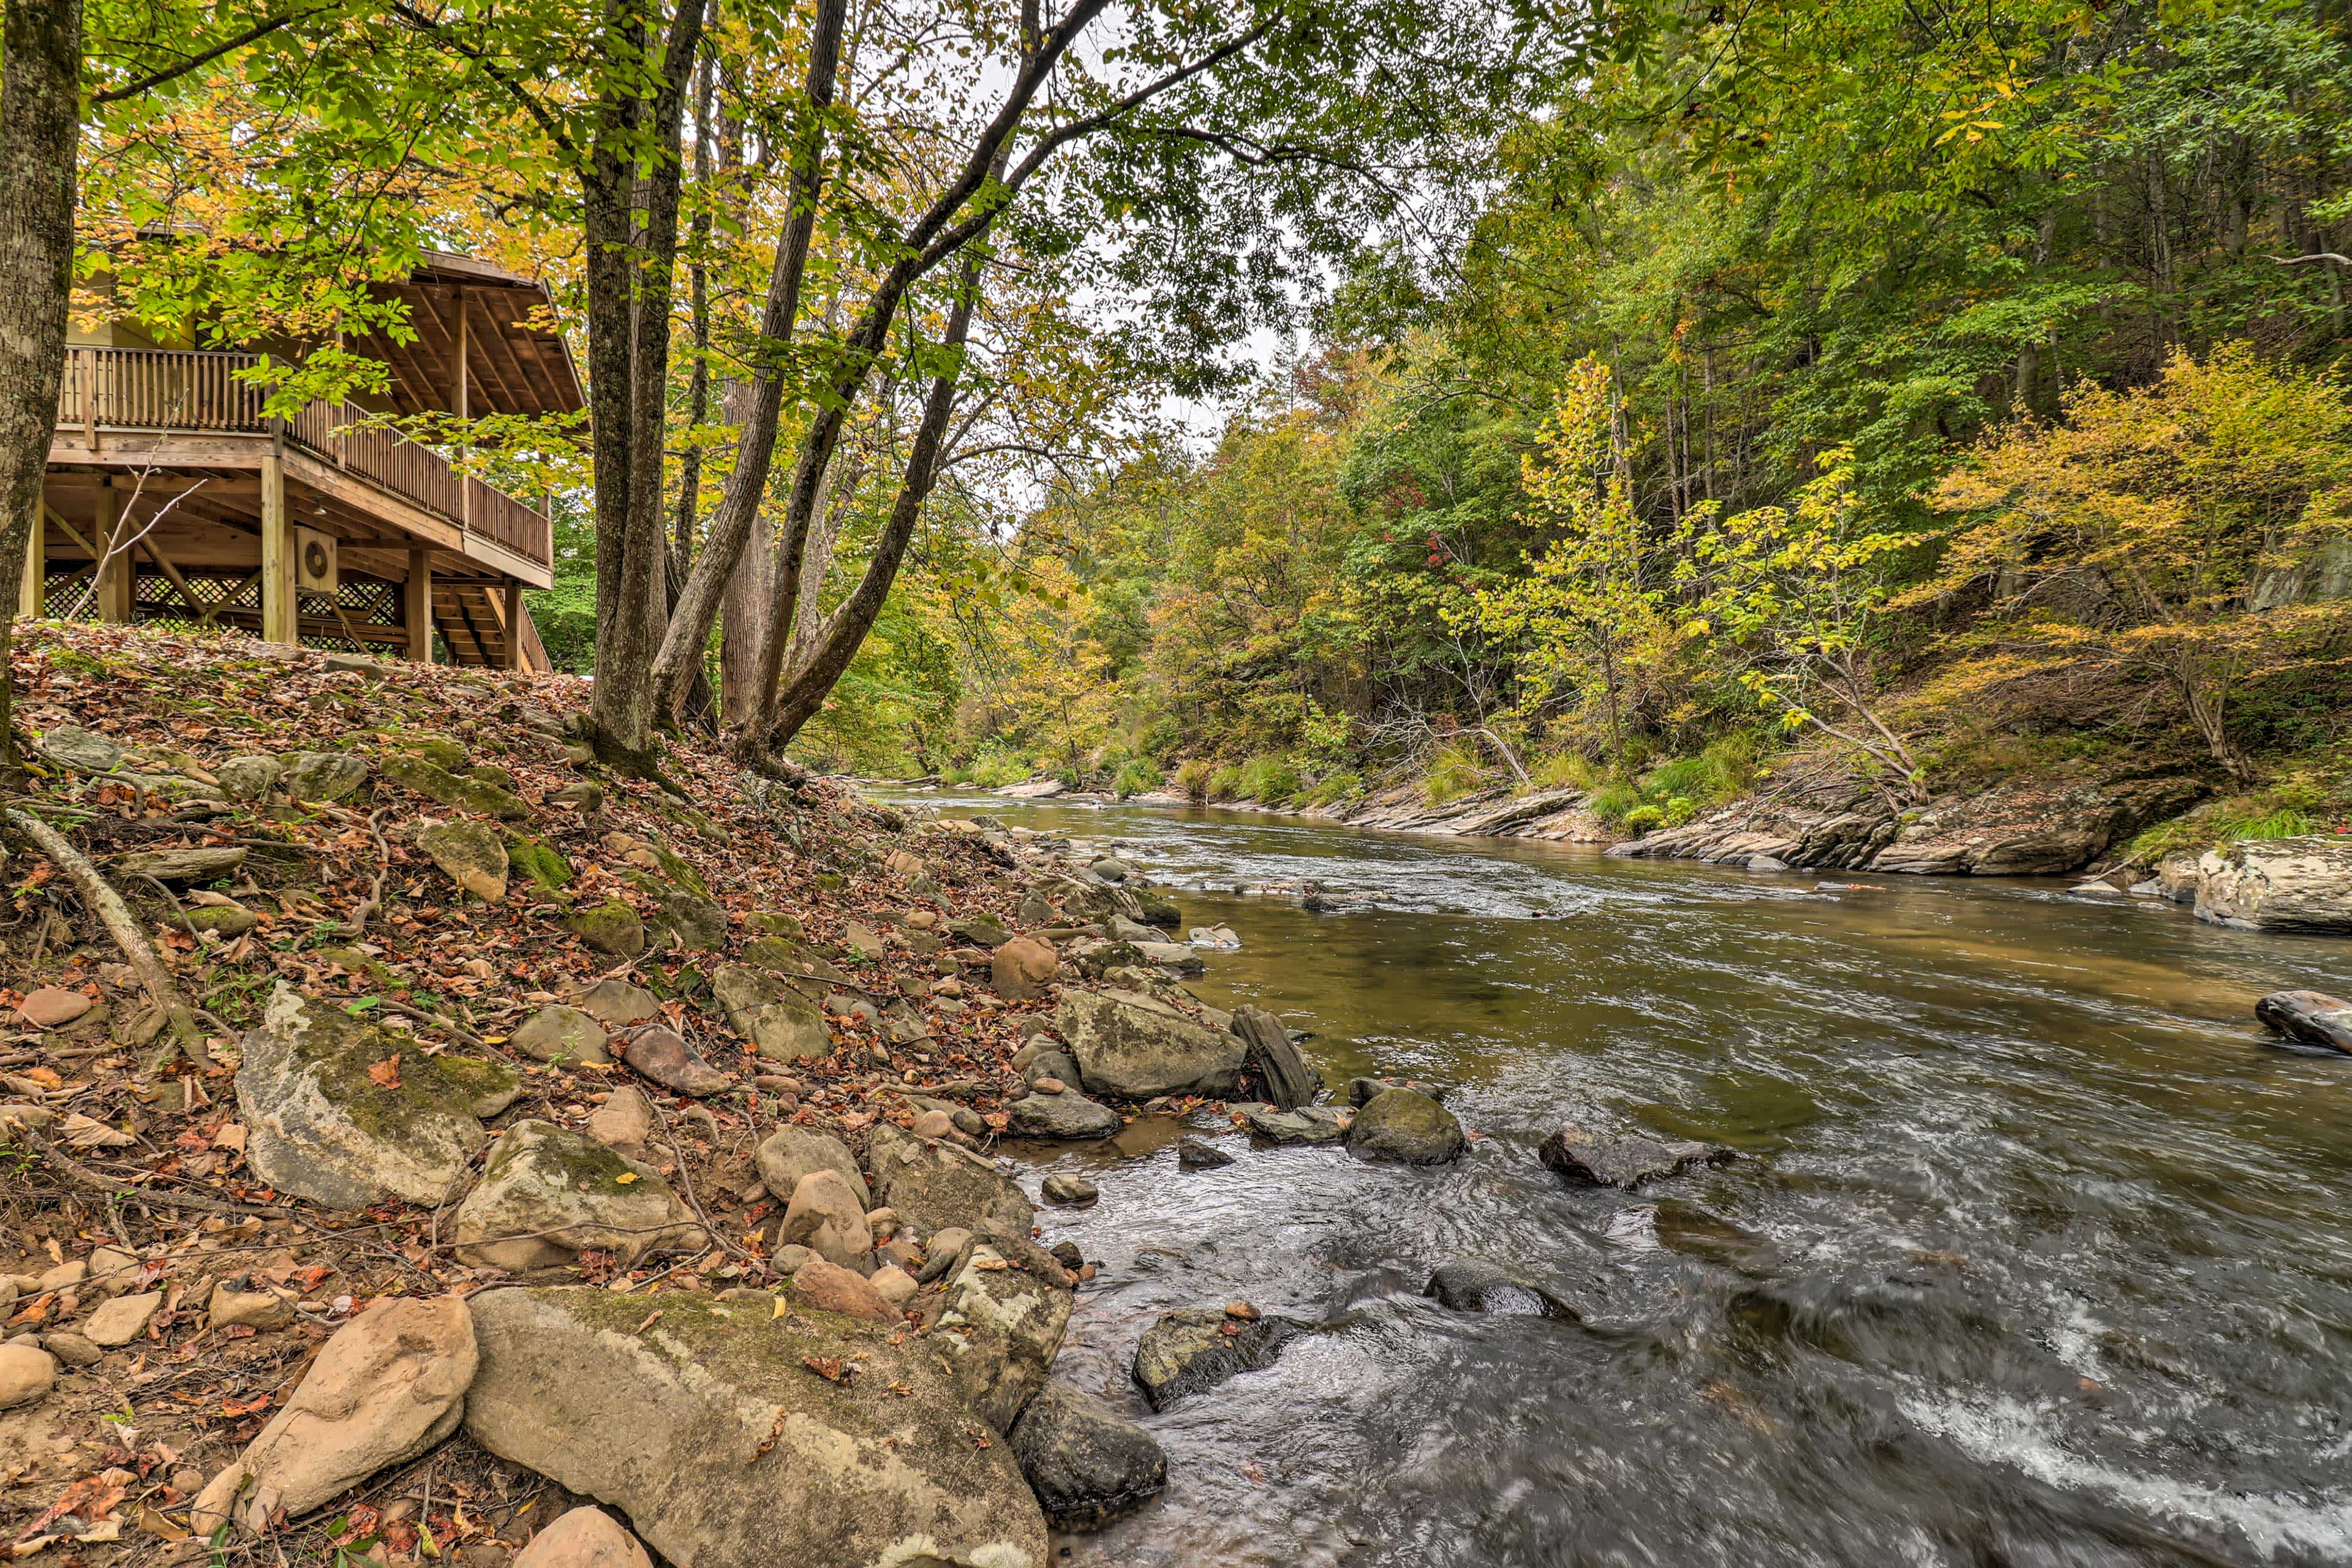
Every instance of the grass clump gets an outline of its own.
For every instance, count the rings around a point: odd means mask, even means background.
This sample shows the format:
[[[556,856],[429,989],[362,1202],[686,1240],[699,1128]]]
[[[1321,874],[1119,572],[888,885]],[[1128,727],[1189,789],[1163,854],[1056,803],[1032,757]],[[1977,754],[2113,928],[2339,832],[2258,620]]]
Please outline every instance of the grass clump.
[[[1123,799],[1157,789],[1162,782],[1161,769],[1145,758],[1139,757],[1129,759],[1118,767],[1114,779],[1114,792],[1117,798]]]
[[[1194,758],[1179,765],[1174,780],[1176,789],[1196,804],[1208,799],[1213,770],[1210,763]]]
[[[1272,755],[1262,755],[1251,759],[1242,766],[1236,786],[1240,797],[1271,805],[1286,806],[1304,793],[1299,774],[1294,765],[1286,759]]]
[[[1477,789],[1484,782],[1484,773],[1474,755],[1466,747],[1447,744],[1437,751],[1423,781],[1423,792],[1429,804],[1438,806]]]

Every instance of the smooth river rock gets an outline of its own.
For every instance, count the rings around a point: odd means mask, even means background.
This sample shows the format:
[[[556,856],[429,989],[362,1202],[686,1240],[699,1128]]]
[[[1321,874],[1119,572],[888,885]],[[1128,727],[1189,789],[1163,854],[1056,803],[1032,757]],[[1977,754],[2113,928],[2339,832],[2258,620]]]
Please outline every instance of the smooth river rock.
[[[470,1300],[482,1363],[467,1403],[467,1430],[487,1449],[625,1512],[646,1543],[678,1568],[1045,1568],[1045,1521],[1009,1448],[971,1407],[948,1366],[945,1340],[803,1306],[777,1318],[767,1298],[731,1303],[665,1293],[656,1314],[646,1300],[584,1287],[490,1289]]]
[[[1017,1184],[988,1160],[944,1141],[923,1139],[887,1122],[875,1129],[869,1146],[875,1197],[923,1234],[952,1227],[979,1231],[982,1221],[994,1220],[1025,1237],[1035,1221],[1034,1207]]]
[[[514,1271],[571,1263],[583,1250],[611,1252],[624,1269],[655,1254],[697,1250],[706,1239],[693,1215],[656,1170],[594,1140],[550,1122],[526,1119],[503,1132],[482,1176],[455,1214],[449,1233],[461,1261]]]
[[[1095,1530],[1142,1505],[1166,1487],[1167,1456],[1150,1434],[1102,1402],[1057,1379],[1047,1378],[1009,1434],[1013,1454],[1052,1526],[1064,1531]]]
[[[1063,1140],[1099,1140],[1116,1135],[1124,1124],[1118,1112],[1072,1089],[1055,1093],[1034,1092],[1006,1104],[1008,1136]]]
[[[533,1536],[514,1561],[511,1568],[651,1568],[650,1561],[639,1542],[601,1509],[583,1507],[568,1510]]]
[[[1163,1314],[1139,1341],[1133,1363],[1134,1377],[1155,1410],[1162,1410],[1184,1396],[1210,1388],[1237,1374],[1270,1365],[1288,1341],[1305,1331],[1307,1325],[1271,1314],[1250,1321],[1235,1318],[1218,1309],[1181,1309]]]
[[[2304,990],[2273,992],[2259,999],[2255,1005],[2255,1018],[2272,1030],[2299,1043],[2352,1054],[2352,1004],[2322,993]]]
[[[1728,1151],[1696,1141],[1664,1141],[1638,1136],[1615,1137],[1591,1132],[1574,1126],[1562,1126],[1547,1138],[1538,1151],[1543,1163],[1573,1182],[1630,1190],[1644,1181],[1676,1174],[1700,1164],[1729,1158]]]
[[[2313,834],[2294,838],[2238,841],[2200,858],[2194,912],[2200,920],[2242,929],[2337,934],[2352,932],[2352,837]]]
[[[1453,1310],[1507,1315],[1536,1316],[1576,1321],[1579,1314],[1557,1296],[1502,1266],[1482,1260],[1453,1259],[1437,1266],[1423,1292]]]
[[[1394,1160],[1415,1164],[1443,1164],[1461,1155],[1466,1142],[1458,1119],[1435,1100],[1408,1089],[1390,1089],[1376,1095],[1357,1111],[1346,1135],[1349,1151],[1364,1158]]]

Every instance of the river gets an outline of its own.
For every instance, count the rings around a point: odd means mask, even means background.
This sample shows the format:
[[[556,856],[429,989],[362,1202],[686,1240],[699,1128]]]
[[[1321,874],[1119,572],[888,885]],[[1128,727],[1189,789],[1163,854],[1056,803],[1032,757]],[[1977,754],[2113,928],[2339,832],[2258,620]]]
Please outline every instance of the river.
[[[2063,883],[1776,874],[1612,859],[1571,847],[1376,834],[1271,815],[1033,804],[952,793],[915,798],[1108,844],[1176,890],[1189,924],[1227,921],[1244,940],[1192,985],[1204,1000],[1276,1011],[1332,1085],[1371,1071],[1437,1079],[1476,1141],[1459,1163],[1434,1171],[1362,1163],[1340,1149],[1254,1149],[1227,1129],[1230,1167],[1179,1172],[1170,1121],[1139,1119],[1114,1146],[1017,1146],[1029,1188],[1055,1168],[1088,1174],[1103,1194],[1088,1210],[1040,1208],[1047,1242],[1071,1237],[1103,1269],[1080,1302],[1057,1373],[1144,1420],[1170,1453],[1165,1498],[1103,1532],[1057,1540],[1070,1565],[2019,1565],[2352,1563],[2352,1059],[2278,1049],[2251,1021],[2254,997],[2283,986],[2352,992],[2352,943],[2224,931],[2168,906],[2072,895]],[[1272,1365],[1151,1415],[1129,1381],[1135,1340],[1160,1311],[1243,1299],[1319,1326]],[[1738,1159],[1630,1194],[1570,1188],[1537,1161],[1536,1145],[1559,1123],[1718,1142]],[[1453,1312],[1422,1293],[1433,1265],[1458,1257],[1506,1263],[1573,1304],[1582,1321]],[[1309,878],[1349,904],[1328,914],[1234,889]]]

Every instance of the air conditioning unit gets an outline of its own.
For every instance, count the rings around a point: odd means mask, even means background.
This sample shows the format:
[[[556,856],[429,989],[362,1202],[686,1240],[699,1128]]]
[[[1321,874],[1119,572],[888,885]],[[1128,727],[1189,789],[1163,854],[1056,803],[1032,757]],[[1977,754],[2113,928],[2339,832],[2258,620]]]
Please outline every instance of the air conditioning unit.
[[[296,529],[297,586],[299,591],[332,596],[339,592],[338,542],[335,536],[303,527]]]

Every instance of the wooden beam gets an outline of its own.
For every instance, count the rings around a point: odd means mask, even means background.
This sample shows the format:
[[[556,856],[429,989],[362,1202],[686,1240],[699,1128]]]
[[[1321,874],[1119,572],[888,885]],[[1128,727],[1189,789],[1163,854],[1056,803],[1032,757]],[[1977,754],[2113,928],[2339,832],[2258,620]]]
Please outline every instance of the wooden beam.
[[[49,510],[45,500],[36,503],[31,515],[24,570],[21,577],[17,615],[23,618],[39,618],[45,613],[47,564],[46,552],[46,517]]]
[[[414,662],[432,663],[432,581],[431,552],[424,549],[411,549],[408,553],[408,574],[404,588],[404,620],[408,635],[407,657]]]
[[[513,671],[527,668],[520,628],[526,614],[521,597],[522,584],[510,581],[502,588],[505,647],[504,668]]]
[[[94,540],[104,558],[97,584],[95,605],[99,620],[111,624],[129,624],[132,619],[135,558],[126,542],[136,525],[121,507],[121,495],[110,485],[99,489]]]
[[[286,502],[284,462],[274,453],[264,461],[262,507],[262,639],[289,646],[299,642],[296,552],[293,528]]]

